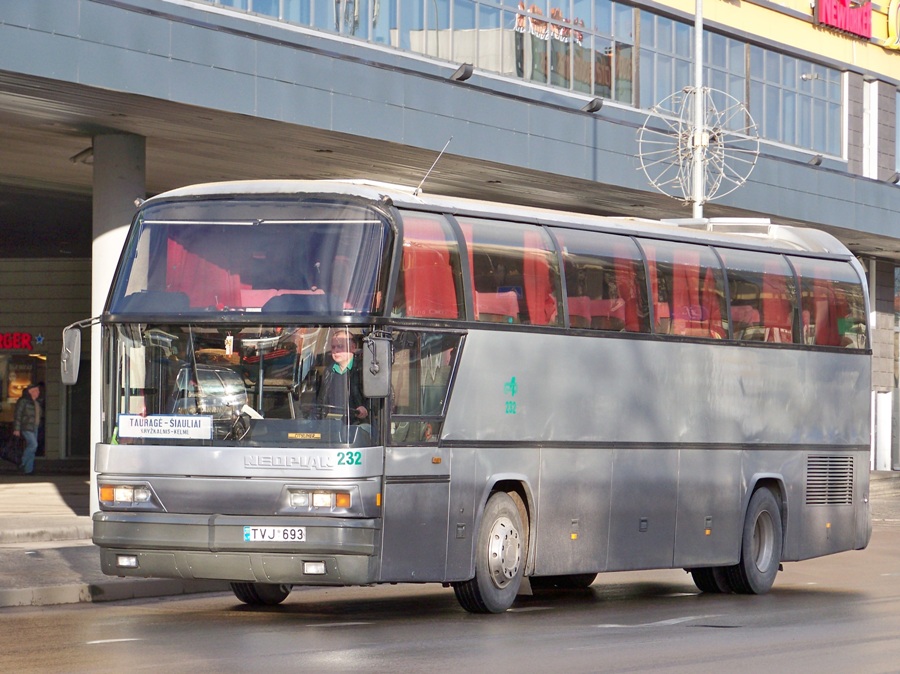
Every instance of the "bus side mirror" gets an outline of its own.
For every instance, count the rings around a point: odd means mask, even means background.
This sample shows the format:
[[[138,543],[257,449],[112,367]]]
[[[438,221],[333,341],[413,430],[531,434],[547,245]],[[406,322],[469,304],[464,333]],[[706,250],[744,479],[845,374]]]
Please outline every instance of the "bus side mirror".
[[[64,385],[73,385],[77,382],[81,355],[81,327],[68,326],[63,331],[63,343],[61,357],[61,380]]]
[[[391,341],[389,336],[369,335],[363,341],[363,358],[362,381],[363,395],[369,398],[387,398],[390,392],[391,374]]]

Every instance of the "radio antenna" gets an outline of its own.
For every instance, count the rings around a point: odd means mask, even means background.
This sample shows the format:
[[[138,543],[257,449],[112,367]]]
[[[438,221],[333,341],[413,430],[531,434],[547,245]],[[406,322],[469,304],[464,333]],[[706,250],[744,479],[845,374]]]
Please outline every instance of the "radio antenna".
[[[453,136],[450,136],[441,151],[438,155],[429,169],[426,173],[417,187],[414,191],[414,196],[418,196],[420,192],[422,187],[432,171],[446,150],[452,140]]]

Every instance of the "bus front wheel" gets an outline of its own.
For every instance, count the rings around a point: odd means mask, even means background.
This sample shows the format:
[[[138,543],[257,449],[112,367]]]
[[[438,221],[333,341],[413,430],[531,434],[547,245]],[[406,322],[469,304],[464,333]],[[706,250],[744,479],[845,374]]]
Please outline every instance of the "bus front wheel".
[[[453,586],[458,601],[463,608],[472,613],[500,613],[505,611],[513,604],[523,577],[525,540],[523,523],[518,509],[512,498],[504,492],[496,492],[488,499],[477,536],[475,554],[475,576],[471,580],[456,582]]]
[[[752,496],[748,506],[743,529],[740,561],[737,565],[728,568],[728,577],[729,583],[734,591],[741,594],[764,594],[772,587],[780,565],[782,551],[783,531],[779,501],[768,488],[759,488]]]
[[[231,588],[237,599],[246,604],[256,606],[262,605],[273,606],[281,603],[287,598],[291,591],[291,585],[278,584],[231,582]]]

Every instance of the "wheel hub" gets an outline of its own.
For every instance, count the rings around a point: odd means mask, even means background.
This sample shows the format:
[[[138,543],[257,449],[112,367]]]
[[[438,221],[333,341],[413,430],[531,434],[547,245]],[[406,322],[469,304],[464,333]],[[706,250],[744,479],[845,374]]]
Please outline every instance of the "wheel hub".
[[[759,571],[765,573],[770,567],[772,563],[774,544],[774,527],[771,516],[768,512],[762,512],[756,521],[753,533],[752,544],[752,555],[754,563]]]
[[[521,559],[521,548],[519,534],[509,517],[500,517],[494,523],[490,532],[490,540],[488,552],[488,563],[491,578],[496,587],[501,589],[507,586],[517,574]]]

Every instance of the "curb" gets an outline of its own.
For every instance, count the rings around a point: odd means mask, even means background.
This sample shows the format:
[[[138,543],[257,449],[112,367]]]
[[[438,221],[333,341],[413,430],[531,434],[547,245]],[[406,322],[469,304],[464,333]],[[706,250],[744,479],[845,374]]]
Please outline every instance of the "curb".
[[[229,583],[219,581],[205,581],[169,579],[132,579],[85,584],[86,583],[32,588],[23,588],[0,590],[0,607],[42,606],[81,603],[95,603],[200,593],[213,593],[230,591]]]
[[[87,521],[64,525],[54,526],[41,526],[36,528],[8,529],[0,529],[0,544],[4,544],[44,542],[59,542],[79,540],[88,540],[92,538],[92,523],[89,517]]]
[[[900,472],[874,471],[870,473],[869,486],[869,491],[870,499],[874,496],[886,497],[900,494]]]

